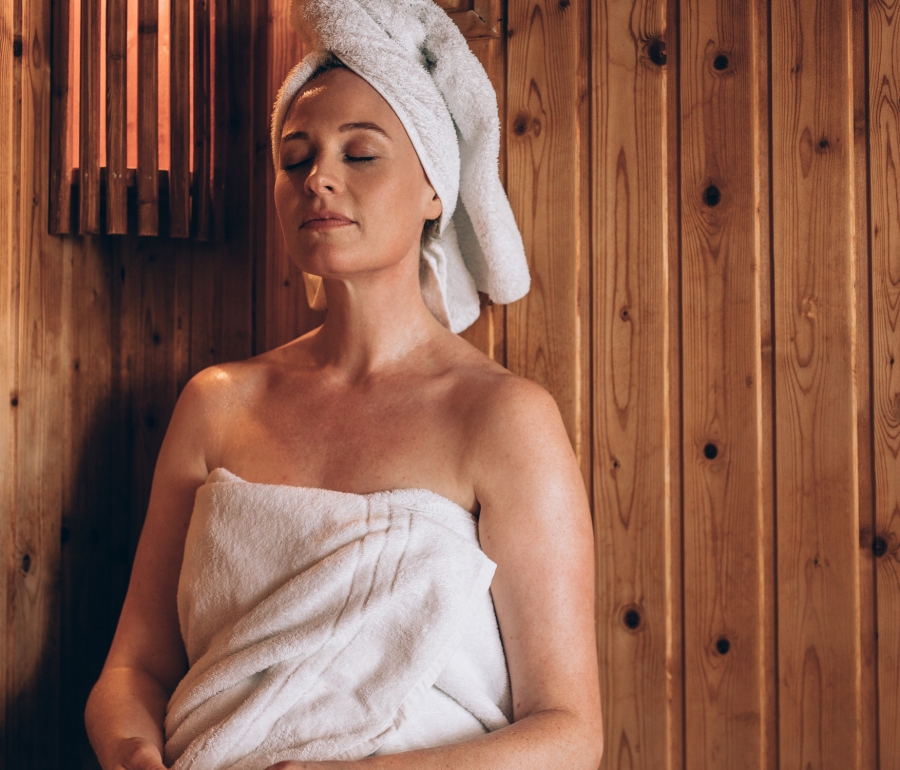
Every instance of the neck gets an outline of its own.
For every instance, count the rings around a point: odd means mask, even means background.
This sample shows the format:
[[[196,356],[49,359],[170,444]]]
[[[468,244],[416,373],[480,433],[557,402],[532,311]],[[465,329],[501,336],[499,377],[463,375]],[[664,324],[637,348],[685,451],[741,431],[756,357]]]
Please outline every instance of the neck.
[[[319,360],[342,371],[349,380],[356,380],[389,369],[423,347],[437,335],[444,332],[444,328],[431,314],[422,298],[418,275],[418,255],[416,251],[414,272],[406,259],[392,268],[380,270],[346,279],[324,279],[328,307],[326,319],[316,335],[315,344]]]

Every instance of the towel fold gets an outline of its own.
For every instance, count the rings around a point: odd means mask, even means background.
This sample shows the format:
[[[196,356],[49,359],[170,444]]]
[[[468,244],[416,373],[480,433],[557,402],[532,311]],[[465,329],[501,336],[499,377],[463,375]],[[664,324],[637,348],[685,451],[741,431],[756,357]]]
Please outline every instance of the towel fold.
[[[178,589],[178,613],[190,667],[169,701],[165,723],[165,762],[175,770],[261,770],[281,760],[359,759],[369,755],[463,740],[509,724],[511,709],[508,677],[489,589],[495,566],[479,548],[473,516],[452,502],[427,490],[400,490],[360,495],[318,489],[249,483],[219,468],[197,492]]]

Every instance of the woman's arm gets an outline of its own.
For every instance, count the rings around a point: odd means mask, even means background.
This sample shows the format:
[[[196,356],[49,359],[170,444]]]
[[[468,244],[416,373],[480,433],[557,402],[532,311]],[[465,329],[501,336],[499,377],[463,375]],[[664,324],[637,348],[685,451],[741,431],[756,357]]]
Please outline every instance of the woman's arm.
[[[463,743],[370,758],[357,762],[279,763],[278,770],[358,769],[385,770],[530,770],[597,770],[603,746],[594,618],[594,551],[590,514],[583,481],[555,403],[544,390],[526,381],[506,376],[501,387],[492,390],[471,429],[471,444],[467,452],[480,506],[479,532],[483,550],[498,566],[491,588],[508,664],[513,694],[514,722],[511,726]]]
[[[111,648],[100,676],[86,703],[85,721],[89,738],[103,770],[164,770],[162,759],[164,715],[169,696],[188,668],[177,616],[176,595],[185,539],[197,487],[203,483],[207,475],[204,445],[207,440],[208,392],[216,373],[204,372],[189,383],[178,401],[157,460],[147,514],[135,555],[129,586]]]

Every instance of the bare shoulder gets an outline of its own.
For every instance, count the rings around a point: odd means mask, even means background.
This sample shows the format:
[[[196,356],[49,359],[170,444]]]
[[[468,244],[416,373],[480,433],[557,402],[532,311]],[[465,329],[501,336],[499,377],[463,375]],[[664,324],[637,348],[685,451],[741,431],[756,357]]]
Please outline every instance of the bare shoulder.
[[[474,350],[473,355],[462,362],[457,371],[458,380],[456,418],[466,436],[463,465],[465,473],[483,510],[493,501],[507,499],[514,490],[517,498],[524,489],[545,497],[567,487],[572,495],[584,494],[580,471],[556,401],[551,394],[537,383],[516,375]]]
[[[178,463],[190,462],[200,467],[201,456],[205,467],[217,453],[221,440],[240,411],[265,384],[268,363],[257,357],[241,361],[217,364],[202,370],[191,378],[181,392],[170,422],[160,459],[164,461],[169,458]]]
[[[512,373],[492,361],[487,365],[473,368],[465,380],[468,408],[464,410],[467,432],[470,437],[468,451],[481,464],[512,454],[519,455],[524,451],[540,454],[545,451],[570,453],[570,446],[557,403],[551,394],[537,383]]]
[[[248,394],[264,375],[265,362],[256,357],[247,360],[215,364],[200,371],[189,380],[182,392],[180,399],[188,402],[193,406],[211,408],[230,405],[234,400],[239,400]]]

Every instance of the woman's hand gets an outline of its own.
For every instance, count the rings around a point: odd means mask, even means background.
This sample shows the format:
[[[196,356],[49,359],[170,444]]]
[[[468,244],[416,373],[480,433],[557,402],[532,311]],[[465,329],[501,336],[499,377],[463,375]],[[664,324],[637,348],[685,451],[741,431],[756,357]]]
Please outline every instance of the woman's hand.
[[[142,738],[130,738],[122,742],[113,770],[167,770],[159,750],[152,742]]]

